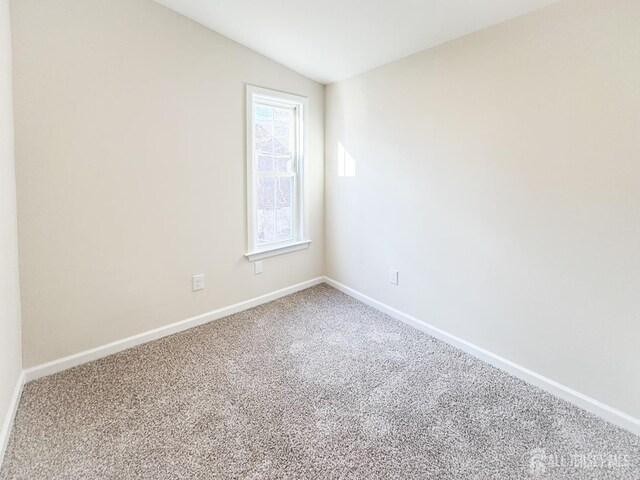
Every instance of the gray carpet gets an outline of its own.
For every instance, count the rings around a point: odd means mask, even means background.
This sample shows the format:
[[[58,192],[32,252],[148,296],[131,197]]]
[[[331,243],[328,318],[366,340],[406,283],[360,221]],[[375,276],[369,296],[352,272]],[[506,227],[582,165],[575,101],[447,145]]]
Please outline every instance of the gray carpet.
[[[640,439],[397,321],[323,284],[265,305],[27,384],[23,395],[0,478],[7,479],[201,479],[224,478],[260,479],[279,478],[395,479],[422,478],[453,479],[583,479],[640,479]]]

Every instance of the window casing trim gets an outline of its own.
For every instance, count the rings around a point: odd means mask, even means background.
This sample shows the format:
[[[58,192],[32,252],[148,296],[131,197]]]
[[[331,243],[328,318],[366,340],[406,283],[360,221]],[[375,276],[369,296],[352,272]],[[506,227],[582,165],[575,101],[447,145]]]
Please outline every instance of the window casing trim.
[[[246,168],[247,190],[247,250],[244,256],[250,261],[254,261],[264,258],[307,248],[311,242],[308,227],[308,203],[306,198],[308,189],[306,172],[308,168],[309,140],[308,130],[309,120],[308,98],[300,96],[246,84]],[[296,157],[294,169],[296,173],[295,177],[294,226],[294,238],[286,241],[258,246],[255,229],[257,224],[256,191],[256,176],[254,161],[254,102],[269,103],[280,106],[296,107],[296,137],[295,141]]]

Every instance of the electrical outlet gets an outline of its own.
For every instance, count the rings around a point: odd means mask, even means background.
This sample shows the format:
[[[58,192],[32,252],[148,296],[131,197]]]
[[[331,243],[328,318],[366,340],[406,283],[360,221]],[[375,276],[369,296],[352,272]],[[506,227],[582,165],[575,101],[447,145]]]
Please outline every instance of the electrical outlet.
[[[398,278],[399,272],[396,270],[390,269],[389,272],[389,282],[394,285],[398,285]]]
[[[194,275],[192,278],[192,291],[199,291],[204,289],[205,287],[205,283],[204,274],[200,274],[198,275]]]
[[[263,265],[262,261],[255,261],[254,264],[254,272],[257,276],[257,274],[261,274],[263,271]]]

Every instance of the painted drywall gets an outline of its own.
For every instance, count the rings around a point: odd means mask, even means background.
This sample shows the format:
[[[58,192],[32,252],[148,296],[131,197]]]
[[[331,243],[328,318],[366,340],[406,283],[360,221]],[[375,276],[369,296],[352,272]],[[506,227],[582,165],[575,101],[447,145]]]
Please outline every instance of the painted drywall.
[[[324,87],[150,0],[21,0],[13,2],[14,96],[18,205],[25,367],[37,365],[220,308],[316,277],[323,273]],[[308,172],[311,246],[306,250],[264,260],[264,273],[254,276],[253,265],[246,260],[245,95],[246,83],[306,96],[310,104],[310,168]],[[191,292],[191,275],[205,273],[205,291]]]
[[[11,68],[12,59],[9,0],[0,0],[0,432],[5,425],[10,405],[21,371],[20,295],[18,273],[18,247],[16,213],[16,197],[13,128],[12,93]],[[2,461],[2,454],[0,450],[0,464]]]
[[[326,275],[365,294],[629,414],[640,418],[640,294],[640,2],[633,0],[567,0],[325,88],[326,151]],[[355,176],[338,176],[340,148],[355,162]],[[388,283],[388,269],[399,269],[399,286]]]

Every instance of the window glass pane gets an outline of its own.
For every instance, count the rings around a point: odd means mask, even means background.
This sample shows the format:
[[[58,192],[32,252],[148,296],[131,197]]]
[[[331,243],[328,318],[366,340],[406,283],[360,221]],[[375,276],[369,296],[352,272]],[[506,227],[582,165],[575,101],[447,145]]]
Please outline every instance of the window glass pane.
[[[262,152],[267,153],[273,153],[273,125],[274,107],[257,104],[255,108],[254,129],[254,143],[255,149],[258,154]]]
[[[256,162],[256,170],[260,173],[289,173],[293,172],[292,163],[292,157],[287,157],[275,155],[270,155],[258,154]]]
[[[259,177],[257,184],[257,234],[258,244],[271,243],[276,241],[276,177]]]
[[[274,163],[276,159],[270,155],[257,155],[256,170],[261,173],[274,173]]]
[[[274,166],[276,172],[287,172],[289,173],[293,171],[292,164],[292,158],[287,156],[287,157],[281,156],[283,157],[274,157]]]
[[[276,155],[290,157],[295,148],[294,135],[295,121],[294,109],[261,104],[257,104],[254,110],[254,143],[257,159],[263,154]],[[286,161],[282,161],[277,171],[291,171],[292,164]],[[263,170],[264,165],[259,164],[257,167],[258,171],[265,172],[272,172],[274,169]]]
[[[290,156],[293,150],[293,113],[293,109],[278,108],[274,108],[274,125],[273,123],[274,146],[273,153]]]
[[[293,195],[294,189],[294,177],[277,177],[277,197],[276,232],[278,241],[288,240],[294,237],[294,199]]]
[[[257,239],[259,243],[265,244],[288,240],[294,238],[294,177],[289,176],[283,177],[270,177],[258,177]]]

